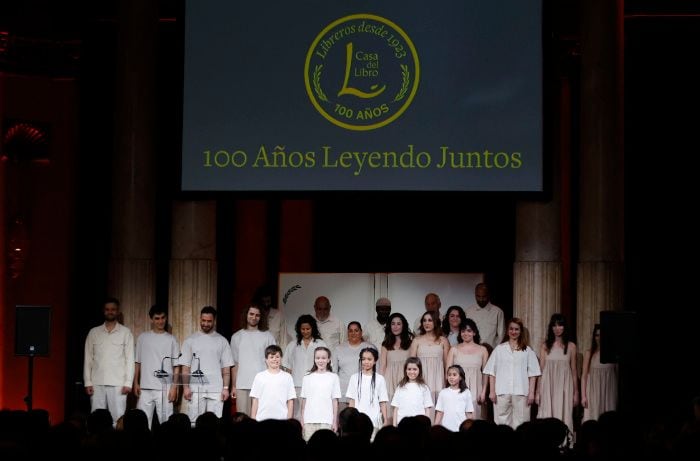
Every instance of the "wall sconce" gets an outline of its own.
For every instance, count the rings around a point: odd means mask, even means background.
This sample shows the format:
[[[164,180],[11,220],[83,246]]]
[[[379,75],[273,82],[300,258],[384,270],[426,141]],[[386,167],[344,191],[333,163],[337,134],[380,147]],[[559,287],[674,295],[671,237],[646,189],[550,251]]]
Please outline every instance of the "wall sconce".
[[[25,221],[20,215],[11,220],[8,236],[9,236],[7,249],[9,262],[9,275],[12,280],[18,279],[24,272],[28,257],[29,243],[27,228]]]

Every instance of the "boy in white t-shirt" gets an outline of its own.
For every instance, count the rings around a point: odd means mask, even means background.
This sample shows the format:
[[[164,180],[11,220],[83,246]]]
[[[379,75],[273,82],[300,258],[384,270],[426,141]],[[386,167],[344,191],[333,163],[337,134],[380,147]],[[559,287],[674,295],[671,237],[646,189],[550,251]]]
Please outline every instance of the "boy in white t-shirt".
[[[278,345],[270,345],[265,350],[265,361],[267,369],[258,373],[254,378],[250,394],[252,401],[250,417],[259,421],[267,419],[278,419],[282,420],[292,418],[293,404],[296,394],[292,377],[289,373],[281,370],[282,350]]]

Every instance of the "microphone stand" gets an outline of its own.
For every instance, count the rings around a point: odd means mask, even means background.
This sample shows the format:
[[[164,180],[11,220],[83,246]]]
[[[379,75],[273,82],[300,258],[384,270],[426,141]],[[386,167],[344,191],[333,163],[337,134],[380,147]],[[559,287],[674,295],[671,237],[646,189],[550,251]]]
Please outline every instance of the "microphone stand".
[[[154,372],[154,376],[158,378],[165,378],[169,376],[169,373],[165,370],[164,369],[164,363],[166,359],[171,359],[171,360],[179,358],[182,354],[181,352],[177,357],[168,357],[170,356],[163,357],[160,370],[155,370]]]
[[[193,371],[190,376],[200,379],[200,382],[204,376],[204,374],[201,370],[201,361],[199,357],[197,357],[196,353],[193,353],[193,358],[198,360],[198,365],[197,370]]]
[[[171,375],[164,369],[164,365],[166,358],[171,360],[179,358],[182,354],[181,352],[177,357],[173,357],[167,356],[162,358],[161,364],[161,368],[154,371],[154,376],[160,380],[162,385],[161,394],[161,413],[162,413],[159,417],[159,421],[161,424],[165,422],[166,410],[166,396],[168,392],[168,385],[170,384],[167,378]],[[175,374],[173,374],[172,378],[174,383]]]

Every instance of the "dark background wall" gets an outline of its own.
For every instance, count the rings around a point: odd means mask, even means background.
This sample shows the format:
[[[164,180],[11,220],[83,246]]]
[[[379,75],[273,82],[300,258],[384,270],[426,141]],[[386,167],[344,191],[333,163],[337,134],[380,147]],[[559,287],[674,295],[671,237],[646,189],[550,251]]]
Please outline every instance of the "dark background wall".
[[[25,115],[50,124],[54,143],[48,163],[3,163],[5,195],[9,204],[0,236],[6,239],[11,231],[8,221],[18,196],[30,202],[32,256],[21,281],[8,281],[0,297],[1,405],[21,409],[27,363],[13,354],[14,305],[35,303],[54,305],[52,358],[37,360],[37,404],[59,415],[87,405],[81,386],[83,342],[88,329],[101,321],[101,302],[106,293],[110,249],[112,170],[114,151],[116,53],[118,25],[115,21],[116,2],[36,1],[1,3],[0,31],[47,41],[0,50],[0,120]],[[240,300],[249,298],[253,280],[240,281],[243,266],[262,282],[273,279],[279,270],[358,271],[485,272],[497,304],[511,314],[515,233],[515,205],[518,199],[548,199],[548,193],[526,196],[503,194],[183,194],[178,191],[179,173],[182,66],[182,0],[160,2],[157,74],[157,132],[156,301],[167,305],[171,200],[213,199],[217,200],[218,301],[221,333],[230,335]],[[627,1],[625,25],[625,308],[641,313],[640,354],[655,374],[672,370],[667,388],[653,391],[670,395],[680,409],[700,388],[687,359],[693,349],[694,271],[680,268],[682,263],[695,264],[697,225],[693,224],[695,172],[691,166],[700,146],[697,136],[700,76],[694,62],[700,37],[700,11],[697,2]],[[558,101],[550,89],[562,67],[572,83],[572,156],[577,157],[577,111],[584,102],[577,99],[577,47],[579,1],[545,1],[547,15],[545,97],[546,155],[552,156],[558,135]],[[576,260],[576,162],[565,173],[575,193],[566,211],[574,218],[562,239],[570,250],[564,270],[571,274]],[[286,200],[299,200],[301,214],[288,213]],[[575,281],[565,285],[564,299],[575,300]],[[260,232],[254,247],[246,246],[241,236]],[[58,40],[66,45],[58,51],[50,45]],[[306,212],[311,219],[292,224]],[[63,391],[66,402],[54,400]]]

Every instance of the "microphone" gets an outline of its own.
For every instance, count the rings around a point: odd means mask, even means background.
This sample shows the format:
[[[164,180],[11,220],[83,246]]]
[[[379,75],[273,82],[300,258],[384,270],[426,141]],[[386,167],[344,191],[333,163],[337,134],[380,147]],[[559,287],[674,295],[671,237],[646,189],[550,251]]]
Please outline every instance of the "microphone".
[[[201,362],[200,358],[195,354],[197,353],[193,353],[193,359],[197,359],[198,363],[198,365],[197,370],[193,371],[191,374],[191,376],[199,378],[203,377],[204,375],[200,368]]]
[[[165,370],[164,369],[164,363],[166,359],[177,359],[183,354],[181,353],[176,357],[169,357],[167,356],[162,359],[161,366],[160,370],[158,370],[154,371],[154,376],[158,378],[164,378],[169,376],[169,373]]]

